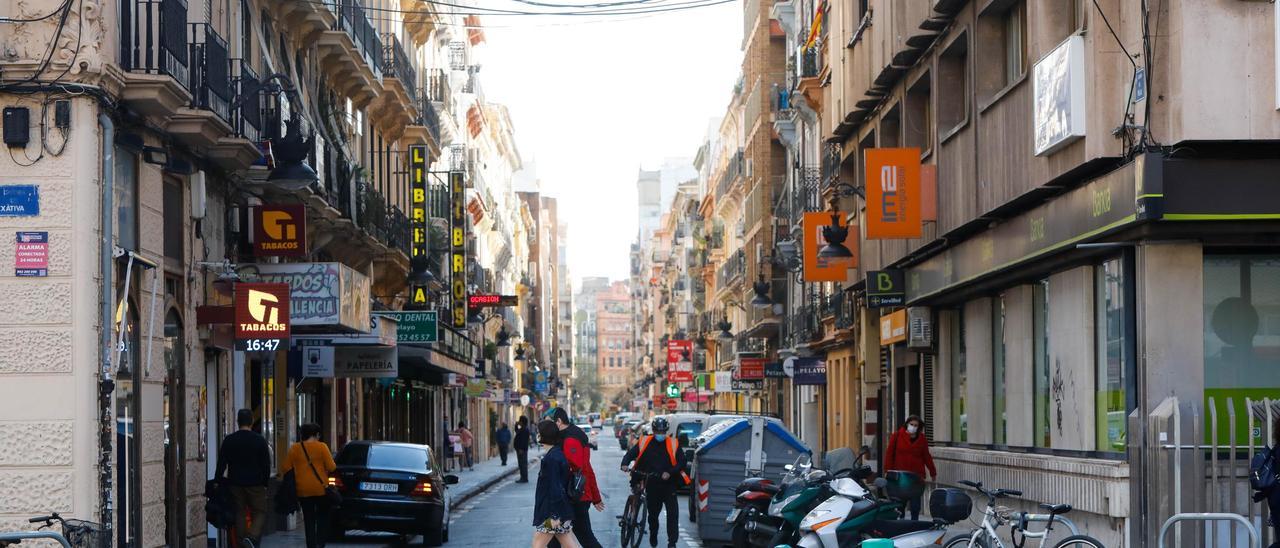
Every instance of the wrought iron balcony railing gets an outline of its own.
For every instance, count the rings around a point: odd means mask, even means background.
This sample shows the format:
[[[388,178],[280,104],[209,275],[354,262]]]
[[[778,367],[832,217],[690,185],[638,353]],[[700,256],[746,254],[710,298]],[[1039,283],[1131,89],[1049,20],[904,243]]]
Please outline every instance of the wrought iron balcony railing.
[[[403,46],[394,33],[385,33],[383,40],[384,45],[383,58],[383,66],[384,76],[397,78],[405,88],[411,100],[416,104],[418,99],[418,82],[415,69],[412,65],[408,56]]]
[[[253,142],[261,141],[262,119],[261,99],[256,97],[246,99],[240,106],[235,107],[233,114],[234,128],[237,136]],[[231,66],[233,80],[232,84],[236,96],[244,97],[258,88],[259,78],[256,72],[242,59],[231,59]]]
[[[440,143],[440,121],[435,102],[432,101],[429,95],[424,95],[418,99],[418,124],[427,127],[433,142]]]
[[[183,0],[126,0],[120,3],[121,45],[121,61],[125,71],[168,75],[185,88],[190,83],[189,68],[190,64],[187,31],[187,3]]]
[[[819,52],[817,47],[812,47],[803,51],[802,55],[801,70],[800,78],[813,78],[818,76],[821,68]]]
[[[436,68],[428,71],[426,78],[427,95],[432,102],[447,104],[451,101],[451,95],[452,91],[450,86],[448,73],[441,69]]]
[[[190,28],[192,41],[190,45],[190,58],[194,65],[191,70],[189,89],[192,94],[192,108],[206,109],[213,112],[224,121],[231,123],[232,80],[230,73],[230,62],[227,43],[208,23],[191,23]]]
[[[746,260],[744,251],[740,249],[728,257],[718,270],[717,275],[717,287],[721,289],[728,287],[731,284],[742,279],[745,275],[746,269]]]
[[[383,49],[380,36],[369,20],[366,10],[358,0],[338,0],[338,16],[336,20],[336,29],[344,31],[351,37],[362,57],[372,70],[375,76],[381,78],[382,71]]]

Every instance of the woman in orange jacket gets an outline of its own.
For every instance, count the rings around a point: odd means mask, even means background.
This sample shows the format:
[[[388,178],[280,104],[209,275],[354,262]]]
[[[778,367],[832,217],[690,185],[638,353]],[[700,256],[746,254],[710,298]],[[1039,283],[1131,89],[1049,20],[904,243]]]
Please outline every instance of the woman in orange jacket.
[[[282,476],[292,470],[295,477],[297,497],[304,516],[306,545],[309,548],[322,548],[325,543],[331,509],[325,491],[329,474],[337,468],[326,443],[319,441],[320,426],[309,423],[301,426],[299,431],[301,440],[290,447],[283,467],[280,472]]]

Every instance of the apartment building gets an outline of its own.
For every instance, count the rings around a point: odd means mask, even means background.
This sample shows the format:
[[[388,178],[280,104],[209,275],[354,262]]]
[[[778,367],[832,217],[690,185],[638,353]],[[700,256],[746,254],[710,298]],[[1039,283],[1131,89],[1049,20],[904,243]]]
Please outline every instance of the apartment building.
[[[613,281],[607,289],[595,294],[596,354],[596,376],[605,404],[621,407],[627,402],[623,401],[632,382],[632,337],[631,298],[629,287],[625,281]]]

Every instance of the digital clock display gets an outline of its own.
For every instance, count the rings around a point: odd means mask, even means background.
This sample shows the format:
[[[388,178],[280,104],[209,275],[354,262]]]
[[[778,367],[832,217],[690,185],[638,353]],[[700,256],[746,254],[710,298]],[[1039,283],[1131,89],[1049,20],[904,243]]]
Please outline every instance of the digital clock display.
[[[281,339],[261,338],[263,339],[242,339],[236,341],[236,350],[258,352],[273,352],[279,349],[282,343]]]

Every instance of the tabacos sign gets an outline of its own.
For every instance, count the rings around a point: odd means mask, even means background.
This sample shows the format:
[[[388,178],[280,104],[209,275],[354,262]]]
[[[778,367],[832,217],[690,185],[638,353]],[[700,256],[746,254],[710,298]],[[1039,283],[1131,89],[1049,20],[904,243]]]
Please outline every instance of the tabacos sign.
[[[286,284],[262,283],[242,283],[237,285],[235,299],[235,337],[239,348],[250,350],[276,350],[277,344],[263,344],[269,341],[277,342],[286,340],[290,337],[289,306],[290,287]]]
[[[916,148],[878,148],[865,150],[866,209],[866,239],[913,239],[922,237],[921,178],[920,150]]]
[[[254,208],[254,251],[256,256],[273,256],[306,257],[306,239],[305,206],[300,204],[264,204]]]

